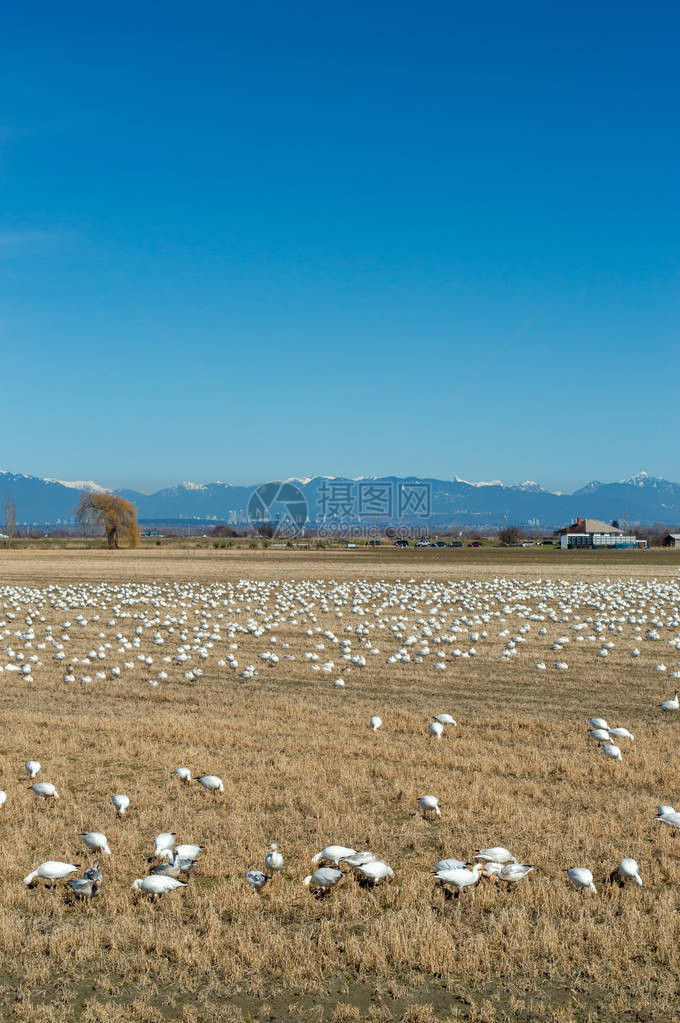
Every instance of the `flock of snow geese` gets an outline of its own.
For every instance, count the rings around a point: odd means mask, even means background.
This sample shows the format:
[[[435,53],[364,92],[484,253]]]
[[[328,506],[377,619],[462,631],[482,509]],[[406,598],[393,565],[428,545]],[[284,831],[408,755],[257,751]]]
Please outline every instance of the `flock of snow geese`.
[[[570,642],[599,646],[594,659],[605,659],[632,634],[631,658],[641,657],[640,644],[663,642],[660,630],[667,630],[666,646],[680,652],[680,586],[677,580],[626,580],[587,582],[498,578],[486,581],[265,581],[241,580],[237,583],[113,584],[32,587],[0,586],[0,679],[28,684],[39,682],[47,660],[66,663],[61,680],[67,685],[146,683],[154,689],[167,684],[196,685],[213,659],[215,669],[233,671],[246,682],[259,675],[255,664],[238,665],[239,642],[251,649],[256,640],[269,647],[252,659],[271,672],[297,656],[275,632],[299,628],[309,648],[297,659],[309,671],[338,675],[332,687],[341,689],[379,653],[378,640],[389,647],[387,665],[424,664],[442,672],[476,656],[479,644],[502,640],[497,658],[502,662],[519,657],[532,629],[539,641],[552,628],[568,634],[553,639],[550,649],[561,654],[553,669],[569,670],[564,654]],[[513,885],[525,880],[535,867],[520,862],[504,847],[478,849],[472,861],[440,859],[433,872],[434,880],[455,897],[484,878]],[[374,885],[394,878],[393,868],[371,851],[329,844],[312,859],[313,871],[301,883],[324,895],[351,872],[362,885]],[[132,889],[157,901],[162,895],[187,886],[204,846],[176,843],[176,834],[167,831],[154,838],[154,865],[147,876],[133,881]],[[104,880],[98,859],[112,855],[105,834],[93,830],[79,836],[89,853],[99,858],[79,877],[66,881],[74,898],[87,900],[98,893]],[[621,743],[634,743],[634,735],[623,725],[611,727],[603,717],[589,718],[588,734],[608,759],[622,761]],[[264,857],[263,869],[248,870],[244,880],[253,892],[260,892],[283,870],[284,858],[274,842]],[[70,863],[46,860],[23,879],[28,887],[44,879],[50,888],[81,869]],[[24,764],[31,791],[42,800],[60,799],[53,783],[35,780],[42,768],[36,759]],[[637,861],[626,856],[608,877],[612,883],[643,885]],[[567,878],[577,890],[596,892],[592,871],[584,866],[567,869]],[[427,731],[436,740],[457,723],[449,713],[434,714]],[[656,820],[680,832],[680,814],[670,805],[659,805]],[[422,795],[417,801],[424,818],[442,816],[436,795]],[[217,775],[201,775],[195,781],[214,796],[225,791]],[[111,797],[115,813],[121,819],[130,807],[130,798],[118,792]],[[664,714],[680,710],[679,692],[657,705]],[[342,636],[318,623],[319,616],[334,616]],[[182,766],[171,772],[180,782],[192,783],[191,769]],[[670,672],[663,662],[652,669],[680,679],[679,660]],[[378,714],[370,716],[369,729],[376,733],[384,723]],[[537,661],[534,670],[547,671],[546,661]],[[0,807],[7,802],[7,793],[0,790]]]

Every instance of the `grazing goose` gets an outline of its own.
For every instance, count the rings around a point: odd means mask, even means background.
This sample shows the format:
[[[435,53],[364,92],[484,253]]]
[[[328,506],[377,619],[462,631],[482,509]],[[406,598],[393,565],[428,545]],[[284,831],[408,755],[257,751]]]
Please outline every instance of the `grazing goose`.
[[[665,815],[674,813],[675,811],[673,806],[664,804],[657,805],[657,817],[664,817]]]
[[[128,796],[121,794],[116,794],[112,796],[112,801],[118,817],[122,818],[130,804],[130,800]]]
[[[252,869],[246,872],[245,877],[253,892],[261,891],[269,880],[269,876],[261,871]]]
[[[325,847],[312,858],[312,863],[329,862],[337,864],[348,857],[356,855],[356,850],[348,847],[344,847],[337,845],[330,845]]]
[[[449,725],[456,726],[457,724],[451,715],[447,714],[439,714],[434,716],[434,720],[443,725]]]
[[[568,877],[571,882],[582,894],[586,888],[596,894],[596,888],[593,882],[593,876],[590,870],[586,868],[573,867],[566,870]]]
[[[212,791],[213,793],[220,792],[224,793],[224,786],[222,781],[218,776],[212,775],[206,775],[204,776],[200,776],[197,780],[202,787],[207,791]]]
[[[382,719],[378,716],[375,715],[370,718],[369,725],[371,729],[375,732],[382,726]]]
[[[41,764],[36,760],[28,760],[25,764],[25,769],[28,776],[31,780],[37,776],[41,769]]]
[[[663,702],[659,705],[661,710],[665,712],[677,711],[680,707],[680,702],[679,697],[676,691],[674,698]]]
[[[45,799],[52,798],[58,801],[59,797],[57,789],[52,783],[42,782],[30,786],[29,790],[34,792],[38,796]]]
[[[491,862],[492,861],[503,865],[509,863],[517,863],[516,858],[506,849],[502,847],[492,847],[478,850],[475,855],[475,859],[480,859]]]
[[[272,843],[270,846],[265,858],[265,866],[271,875],[281,870],[283,866],[284,862],[282,854],[278,851],[278,847],[276,843]]]
[[[618,881],[619,886],[623,888],[627,880],[634,880],[637,885],[641,887],[644,886],[639,873],[639,867],[635,859],[629,858],[624,858],[616,869],[611,873],[610,878],[611,883]]]
[[[589,721],[591,728],[596,729],[603,729],[608,732],[609,728],[607,721],[605,719],[594,717],[596,718],[590,718]]]
[[[97,894],[100,887],[99,881],[90,879],[82,878],[69,880],[66,884],[70,887],[76,898],[81,899],[88,899]]]
[[[102,851],[109,857],[111,854],[106,837],[103,833],[93,832],[89,833],[81,833],[81,837],[84,843],[90,852]]]
[[[656,820],[668,825],[675,830],[680,830],[680,812],[672,811],[659,814],[656,818]]]
[[[604,755],[610,758],[618,761],[622,761],[622,754],[620,748],[616,745],[607,743],[600,747]]]
[[[154,840],[154,854],[156,858],[159,858],[165,854],[166,850],[172,850],[176,836],[175,833],[159,833]]]
[[[177,879],[180,874],[180,869],[178,864],[175,864],[174,859],[172,859],[167,862],[156,865],[151,868],[150,874],[156,876],[165,876]]]
[[[65,877],[69,874],[78,870],[78,866],[58,861],[44,861],[39,867],[24,878],[23,883],[29,887],[36,878],[43,878],[51,883],[46,887],[55,888],[57,880]]]
[[[172,775],[178,777],[182,781],[186,783],[190,782],[192,777],[190,769],[183,767],[179,767],[173,770]]]
[[[357,868],[378,859],[371,851],[366,850],[366,851],[359,852],[343,857],[339,861],[352,867]]]
[[[0,808],[5,805],[5,804],[7,800],[7,794],[4,790],[0,790]]]
[[[441,816],[441,812],[438,803],[437,797],[432,795],[424,795],[417,800],[419,806],[425,818],[430,813],[434,813],[435,817]]]
[[[437,870],[434,875],[439,883],[444,886],[450,886],[455,889],[455,897],[458,898],[463,890],[467,887],[473,886],[478,882],[484,867],[480,862],[470,868],[466,867],[444,870]]]
[[[609,733],[611,737],[618,739],[624,738],[634,742],[634,735],[625,728],[621,727],[609,729]]]
[[[175,847],[175,854],[183,858],[188,858],[194,860],[196,860],[205,847],[195,844],[181,844],[176,846]]]
[[[329,891],[343,878],[344,874],[339,870],[328,867],[322,867],[317,870],[311,875],[307,876],[302,882],[304,886],[317,889],[325,892]]]
[[[599,729],[591,729],[587,734],[598,743],[610,743],[610,733],[604,729],[597,728]]]
[[[98,861],[95,861],[94,865],[83,872],[83,878],[87,880],[102,882],[103,876],[98,866]]]
[[[381,860],[373,859],[355,867],[362,880],[363,879],[373,884],[386,879],[390,879],[394,877],[394,872],[391,867]]]
[[[151,895],[153,903],[158,901],[163,894],[173,891],[181,887],[187,887],[186,883],[172,877],[164,876],[151,875],[141,879],[136,879],[131,886],[132,890],[140,890]]]
[[[435,873],[442,871],[461,869],[465,869],[469,866],[466,862],[453,858],[447,858],[441,860],[436,864]]]
[[[533,866],[517,863],[508,863],[501,866],[501,869],[497,872],[496,877],[500,880],[512,883],[516,883],[522,880],[534,869]]]
[[[428,730],[431,735],[439,739],[440,739],[442,735],[444,730],[444,726],[440,722],[436,721],[431,721],[428,726]]]

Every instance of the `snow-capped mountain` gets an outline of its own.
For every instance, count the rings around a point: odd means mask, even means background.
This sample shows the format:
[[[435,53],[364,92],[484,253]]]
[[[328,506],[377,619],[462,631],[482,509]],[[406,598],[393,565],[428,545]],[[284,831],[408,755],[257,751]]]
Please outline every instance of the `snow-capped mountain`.
[[[680,523],[680,485],[642,472],[614,484],[592,481],[572,494],[549,492],[533,481],[507,485],[499,481],[472,482],[457,477],[450,481],[420,477],[368,477],[356,478],[320,476],[292,479],[307,501],[311,521],[328,522],[337,518],[338,501],[329,505],[329,495],[344,488],[349,500],[347,518],[351,521],[373,521],[373,514],[365,511],[360,519],[359,487],[383,487],[393,494],[393,508],[377,519],[382,525],[386,520],[423,523],[423,519],[409,509],[400,515],[396,506],[398,493],[410,484],[428,485],[430,496],[429,522],[430,526],[467,525],[483,528],[502,525],[505,520],[519,525],[538,524],[547,529],[575,520],[576,516],[644,523],[663,522],[674,525]],[[246,522],[249,497],[258,485],[238,486],[222,482],[198,483],[187,481],[148,495],[132,490],[112,491],[136,504],[141,520],[169,521],[184,519]],[[0,504],[9,490],[16,503],[18,523],[55,524],[72,521],[79,489],[112,492],[102,485],[86,481],[62,481],[0,471]]]

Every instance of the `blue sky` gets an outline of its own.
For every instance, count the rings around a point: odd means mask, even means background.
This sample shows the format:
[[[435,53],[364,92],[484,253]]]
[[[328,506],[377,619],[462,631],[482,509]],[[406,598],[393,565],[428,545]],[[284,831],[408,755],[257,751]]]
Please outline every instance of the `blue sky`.
[[[10,3],[3,9],[0,140],[0,325],[3,444],[0,468],[150,491],[183,479],[245,483],[294,475],[391,473],[513,481],[529,478],[565,491],[594,478],[617,479],[643,469],[678,481],[677,396],[679,270],[677,34],[680,20],[677,5],[601,4],[568,8],[542,4],[266,3],[230,3],[96,6]],[[540,309],[540,316],[395,459],[391,456]],[[139,315],[139,307],[258,428],[252,426]]]

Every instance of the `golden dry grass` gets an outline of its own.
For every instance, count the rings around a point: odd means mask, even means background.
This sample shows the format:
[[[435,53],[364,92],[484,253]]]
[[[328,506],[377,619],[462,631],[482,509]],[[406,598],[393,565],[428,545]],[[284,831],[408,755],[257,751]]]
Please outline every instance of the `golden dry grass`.
[[[548,647],[571,623],[533,623],[519,654],[509,664],[498,660],[505,627],[513,634],[523,620],[489,625],[472,659],[450,662],[444,673],[425,665],[387,665],[384,659],[400,645],[386,629],[370,635],[380,652],[333,690],[335,675],[312,672],[302,656],[319,638],[309,639],[304,628],[333,629],[375,620],[344,605],[342,619],[315,609],[316,622],[287,623],[275,631],[296,658],[268,669],[256,660],[269,638],[237,635],[239,665],[259,664],[259,677],[250,682],[215,664],[226,652],[223,620],[221,638],[196,683],[183,680],[183,667],[163,665],[171,678],[153,690],[139,666],[121,679],[66,685],[49,649],[31,684],[2,673],[1,784],[9,800],[2,810],[0,1013],[3,1018],[60,1023],[67,1020],[670,1019],[675,1015],[680,954],[680,842],[653,819],[657,802],[677,803],[676,753],[680,717],[662,717],[655,706],[672,691],[672,680],[651,670],[678,655],[662,642],[636,641],[643,655],[634,662],[631,625],[613,634],[616,646],[608,659],[595,658],[599,643],[569,644],[569,672],[534,671],[534,662],[562,659]],[[397,554],[379,561],[351,557],[51,554],[0,556],[0,579],[23,587],[38,635],[78,612],[51,607],[42,589],[51,583],[155,581],[169,600],[173,582],[195,582],[196,588],[239,579],[340,579],[430,577],[440,582],[538,575],[521,561],[407,563]],[[537,868],[512,891],[483,882],[468,896],[449,902],[434,888],[430,872],[441,856],[470,857],[480,845],[503,844]],[[88,864],[78,833],[104,830],[114,854],[105,865],[105,885],[91,907],[67,904],[62,881],[57,892],[25,889],[20,879],[48,857]],[[298,883],[309,872],[310,856],[330,841],[372,849],[395,868],[394,883],[367,892],[348,877],[325,899],[315,899]],[[146,873],[154,835],[173,829],[181,840],[207,846],[188,889],[163,898],[157,906],[130,891],[132,880]],[[601,714],[635,732],[635,743],[624,747],[624,764],[608,763],[586,738],[586,717]],[[550,575],[584,582],[583,618],[596,612],[589,585],[633,573],[616,563],[548,562]],[[110,608],[96,622],[70,630],[69,656],[81,656],[119,630],[132,638],[135,619],[109,627]],[[260,896],[251,895],[242,877],[277,840],[286,862],[281,875]],[[27,789],[22,765],[29,756],[44,764],[39,780],[54,781],[62,797],[58,804],[39,802]],[[624,854],[639,861],[645,888],[620,890],[601,883]],[[218,798],[169,776],[175,766],[219,775],[226,784]],[[579,896],[563,878],[567,865],[591,866],[600,896]],[[427,722],[433,713],[450,711],[459,722],[439,743],[427,737]],[[416,797],[426,792],[438,795],[444,816],[432,824],[416,813]],[[634,574],[649,581],[676,575],[675,562],[636,563]],[[150,645],[154,628],[145,628],[140,649],[155,656],[173,653],[178,639],[167,635],[165,647]],[[115,820],[113,792],[127,792],[133,804],[123,820]],[[409,632],[433,610],[386,609],[409,617]],[[384,727],[375,735],[368,730],[368,716],[378,712]],[[188,630],[201,620],[201,601],[189,612]],[[646,614],[675,612],[657,598]],[[341,667],[337,645],[320,652]],[[133,658],[113,651],[103,665]]]

